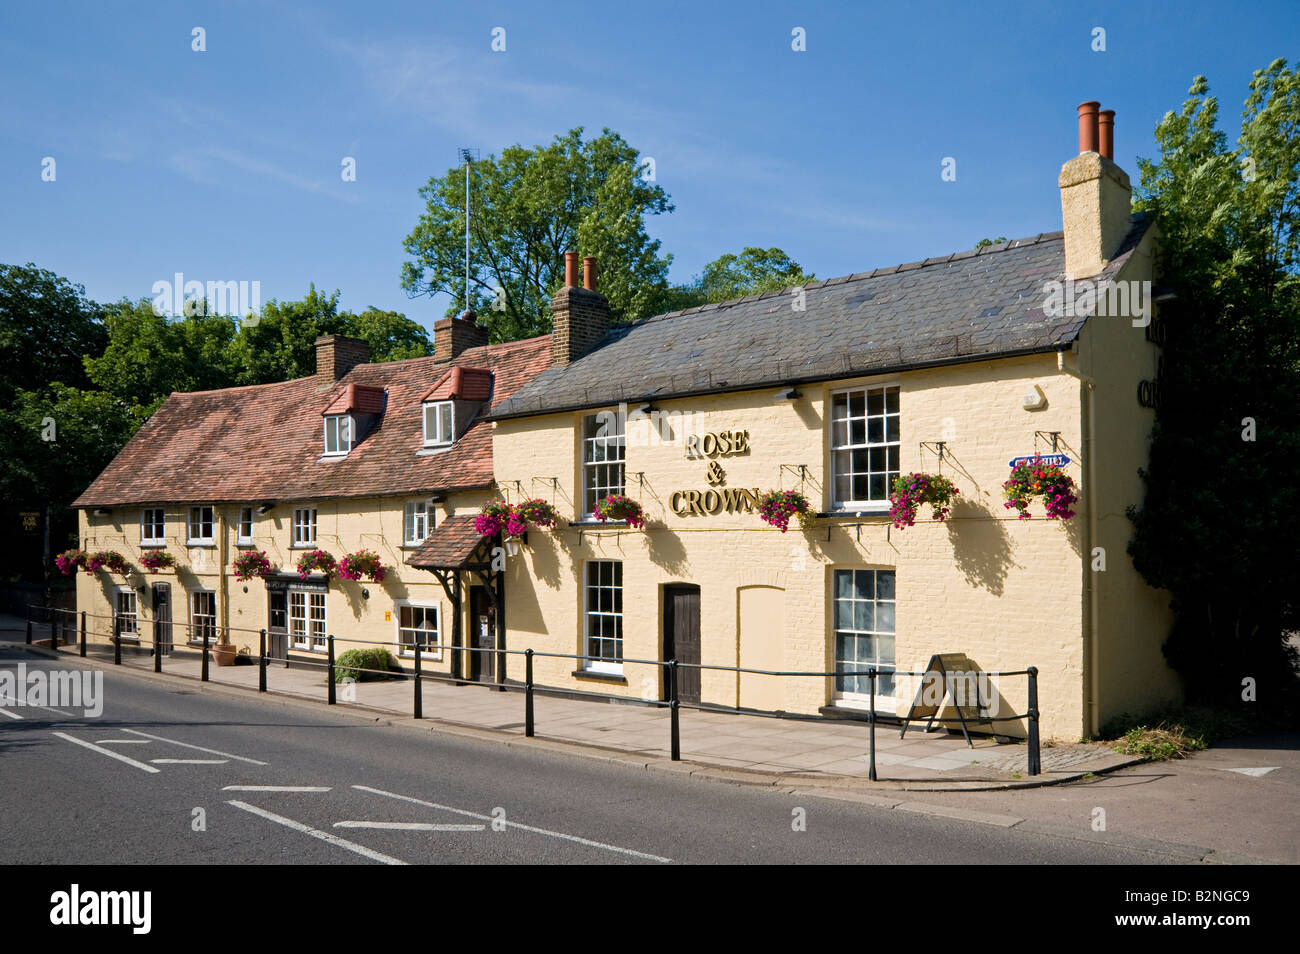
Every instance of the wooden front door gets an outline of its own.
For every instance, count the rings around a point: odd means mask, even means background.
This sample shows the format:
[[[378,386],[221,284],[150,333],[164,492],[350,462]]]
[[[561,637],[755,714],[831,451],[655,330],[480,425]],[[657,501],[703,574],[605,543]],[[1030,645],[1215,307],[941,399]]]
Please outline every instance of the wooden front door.
[[[157,651],[164,655],[172,653],[173,645],[171,591],[170,583],[158,582],[151,585],[151,600],[154,617],[154,637],[157,642]]]
[[[699,586],[681,584],[666,586],[664,592],[664,611],[663,658],[667,660],[676,659],[679,664],[699,664],[701,660],[700,611],[700,591]],[[701,699],[701,685],[700,670],[689,666],[678,666],[678,697],[680,702],[699,703]],[[667,701],[670,696],[666,666],[662,698]]]
[[[471,586],[470,591],[470,634],[468,645],[475,649],[496,649],[495,630],[495,613],[488,593],[483,586]],[[492,682],[495,678],[496,654],[487,652],[470,652],[470,679],[474,681]]]
[[[269,591],[268,628],[267,626],[268,643],[267,654],[268,658],[278,660],[287,660],[288,640],[288,624],[287,591],[283,590]]]

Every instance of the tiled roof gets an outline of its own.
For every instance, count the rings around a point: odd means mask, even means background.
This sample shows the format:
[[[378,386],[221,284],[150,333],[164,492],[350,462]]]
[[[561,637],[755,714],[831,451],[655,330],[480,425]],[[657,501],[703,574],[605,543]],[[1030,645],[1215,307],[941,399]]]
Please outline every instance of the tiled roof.
[[[458,568],[468,561],[483,537],[475,528],[475,515],[458,515],[447,518],[434,529],[424,543],[406,560],[409,565],[424,569]]]
[[[492,384],[492,372],[485,370],[458,366],[450,369],[439,379],[437,383],[423,399],[425,401],[441,401],[456,398],[472,401],[486,400],[491,394]]]
[[[366,414],[378,414],[384,411],[384,389],[380,387],[373,387],[349,383],[330,406],[323,410],[322,415],[331,415],[355,412]]]
[[[647,318],[612,330],[599,347],[575,362],[546,370],[492,412],[497,419],[637,401],[828,380],[993,357],[1049,351],[1071,343],[1086,319],[1045,316],[1043,283],[1064,278],[1063,232],[1056,232],[805,285],[802,311],[789,289]],[[1146,230],[1147,220],[1138,218],[1117,258],[1108,265],[1103,278],[1116,273]]]
[[[450,448],[424,452],[421,399],[449,368],[448,361],[428,358],[358,365],[326,391],[319,391],[316,377],[279,383],[192,393],[173,393],[73,505],[81,508],[123,506],[133,504],[206,503],[437,493],[490,486],[492,479],[491,425],[480,415]],[[454,364],[493,372],[492,405],[497,405],[551,363],[551,337],[544,337],[467,349]],[[388,392],[385,413],[346,457],[323,459],[322,410],[335,404],[353,384]]]

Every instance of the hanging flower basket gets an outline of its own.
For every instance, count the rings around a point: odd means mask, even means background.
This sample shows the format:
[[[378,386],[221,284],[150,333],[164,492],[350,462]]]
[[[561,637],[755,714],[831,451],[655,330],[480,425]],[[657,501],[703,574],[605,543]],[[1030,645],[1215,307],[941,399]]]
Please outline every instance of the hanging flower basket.
[[[265,578],[273,572],[272,567],[264,551],[247,550],[240,553],[231,564],[238,581],[243,582],[255,577]]]
[[[505,500],[490,500],[475,518],[475,529],[481,536],[494,537],[502,533],[506,528],[508,520],[514,513],[514,509]]]
[[[171,554],[164,551],[151,550],[143,553],[140,558],[140,564],[149,574],[156,574],[159,570],[174,568],[176,564],[176,558]]]
[[[101,568],[107,569],[111,573],[116,573],[124,575],[128,572],[128,564],[121,553],[111,550],[104,550],[89,555],[85,564],[85,571],[88,575],[92,575]]]
[[[1038,453],[1033,458],[1012,468],[1011,477],[1003,483],[1004,508],[1018,510],[1018,520],[1032,519],[1028,509],[1033,499],[1042,498],[1047,518],[1068,520],[1076,515],[1072,507],[1078,500],[1074,481],[1060,466],[1045,462]]]
[[[86,566],[88,559],[88,554],[84,551],[75,548],[64,551],[56,556],[55,561],[58,568],[65,576],[74,574],[78,569]]]
[[[297,562],[296,567],[299,577],[304,580],[308,579],[311,572],[316,571],[329,575],[337,570],[337,562],[333,556],[323,550],[315,549],[302,555]]]
[[[769,490],[760,497],[758,513],[761,519],[785,533],[788,529],[789,520],[793,516],[797,516],[801,525],[807,527],[814,521],[815,517],[807,497],[801,492],[794,490]]]
[[[594,513],[595,519],[600,522],[612,521],[624,521],[634,528],[642,528],[644,524],[644,513],[641,504],[629,497],[619,494],[610,494],[596,504]]]
[[[502,500],[489,501],[475,520],[475,528],[480,535],[491,537],[502,535],[507,541],[523,536],[531,527],[546,528],[554,527],[558,519],[558,515],[553,505],[544,500],[538,498],[525,501],[519,504],[510,504]]]
[[[539,528],[548,529],[553,528],[558,520],[558,513],[552,504],[540,498],[535,498],[520,503],[516,508],[518,514],[526,524]]]
[[[951,509],[948,505],[960,492],[950,479],[942,475],[933,475],[922,472],[913,472],[895,479],[890,497],[893,526],[900,529],[914,525],[919,507],[925,503],[931,506],[932,520],[943,522]]]
[[[381,582],[384,578],[386,571],[382,565],[379,556],[371,550],[363,550],[355,553],[347,554],[339,563],[339,574],[341,578],[351,581],[360,581],[363,577],[375,582]]]

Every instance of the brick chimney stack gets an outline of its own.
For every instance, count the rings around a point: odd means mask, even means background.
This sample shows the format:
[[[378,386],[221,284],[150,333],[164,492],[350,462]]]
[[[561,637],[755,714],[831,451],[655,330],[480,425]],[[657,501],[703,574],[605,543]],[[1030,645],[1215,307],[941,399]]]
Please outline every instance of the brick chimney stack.
[[[552,366],[567,365],[593,350],[606,337],[610,322],[610,312],[607,299],[597,291],[597,263],[595,257],[584,258],[584,287],[577,287],[578,257],[577,252],[565,252],[565,286],[556,293],[551,302],[553,317],[552,350]]]
[[[451,360],[470,348],[487,345],[489,339],[487,326],[479,324],[475,312],[468,310],[458,316],[444,318],[434,323],[434,357],[438,360]]]
[[[1114,110],[1100,110],[1099,102],[1091,101],[1078,106],[1079,154],[1063,165],[1058,182],[1061,192],[1065,253],[1065,270],[1068,278],[1080,279],[1096,276],[1117,253],[1129,231],[1131,223],[1131,188],[1128,176],[1113,160],[1114,144]]]
[[[370,359],[369,347],[366,341],[341,335],[333,334],[318,337],[315,341],[316,369],[317,386],[322,389],[330,387],[357,365],[368,363]]]

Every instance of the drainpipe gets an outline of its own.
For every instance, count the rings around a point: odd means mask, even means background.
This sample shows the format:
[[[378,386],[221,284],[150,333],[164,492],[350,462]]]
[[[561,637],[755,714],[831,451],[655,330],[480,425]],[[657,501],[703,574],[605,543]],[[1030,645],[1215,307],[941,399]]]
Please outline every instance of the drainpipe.
[[[226,508],[214,506],[214,519],[219,521],[218,549],[217,553],[218,593],[218,626],[228,632],[230,623],[228,578],[226,565],[229,531]]]
[[[1085,584],[1087,588],[1088,624],[1085,630],[1086,645],[1083,656],[1088,670],[1085,679],[1087,690],[1085,701],[1085,723],[1094,737],[1099,730],[1097,714],[1099,654],[1098,627],[1098,597],[1095,574],[1090,565],[1091,557],[1097,536],[1095,437],[1095,380],[1067,366],[1064,359],[1064,350],[1057,353],[1057,370],[1079,380],[1086,397],[1084,404],[1084,452],[1086,460],[1087,476],[1084,493],[1087,512],[1086,537],[1084,546]]]

